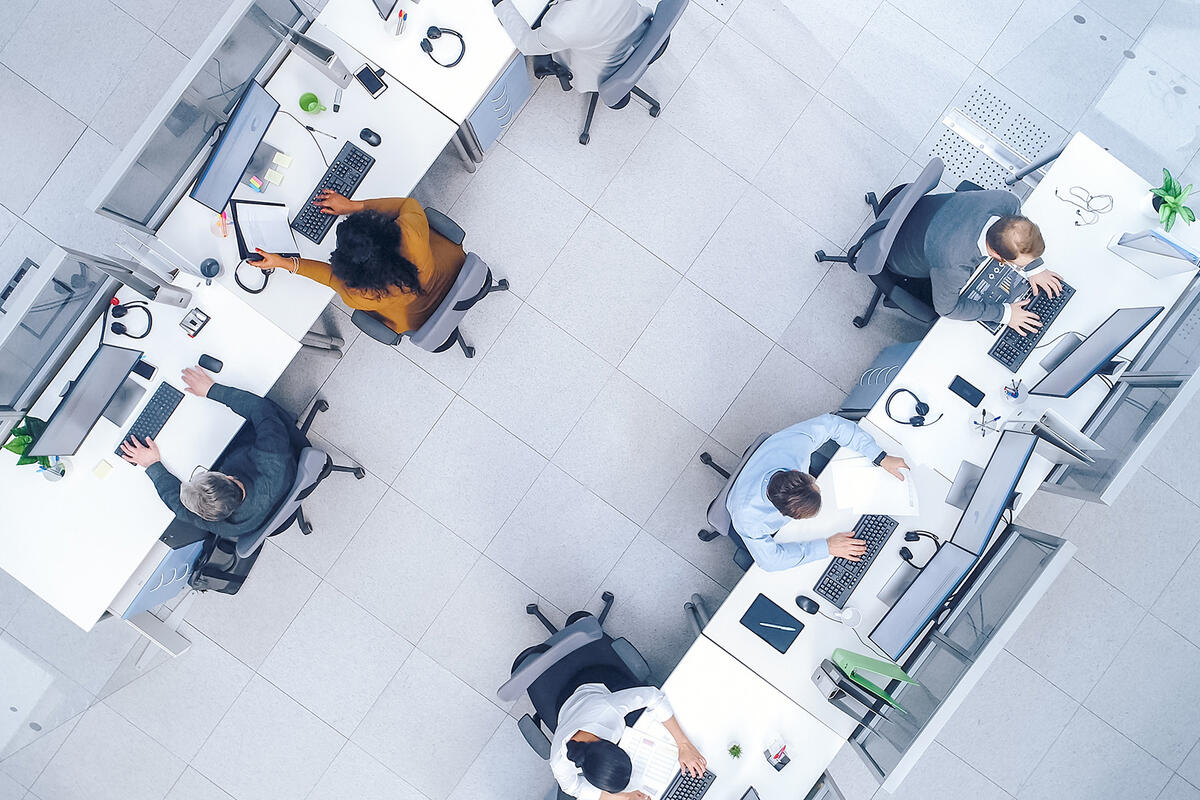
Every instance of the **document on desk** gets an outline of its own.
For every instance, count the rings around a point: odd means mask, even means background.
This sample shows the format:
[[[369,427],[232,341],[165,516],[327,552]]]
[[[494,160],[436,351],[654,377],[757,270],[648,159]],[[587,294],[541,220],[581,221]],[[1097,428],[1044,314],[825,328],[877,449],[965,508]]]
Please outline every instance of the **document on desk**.
[[[917,487],[911,470],[903,470],[906,480],[900,481],[891,474],[863,459],[839,464],[834,477],[834,494],[836,505],[842,509],[849,509],[859,514],[884,514],[896,517],[915,516],[919,515],[919,505]]]
[[[661,736],[627,727],[618,743],[620,747],[629,754],[632,764],[632,771],[628,789],[639,790],[654,798],[661,797],[679,770],[678,753],[677,747],[671,739]]]
[[[287,257],[300,256],[290,225],[287,208],[284,204],[236,200],[230,202],[236,236],[241,258],[249,258],[255,248]]]

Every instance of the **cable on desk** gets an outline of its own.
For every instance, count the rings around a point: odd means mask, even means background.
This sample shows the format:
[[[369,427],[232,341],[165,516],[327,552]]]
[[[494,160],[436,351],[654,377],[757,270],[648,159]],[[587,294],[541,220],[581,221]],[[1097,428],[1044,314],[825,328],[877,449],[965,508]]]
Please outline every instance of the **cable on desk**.
[[[1040,344],[1031,349],[1034,350],[1038,350],[1052,345],[1056,343],[1066,336],[1070,335],[1083,336],[1076,331],[1068,331],[1061,334],[1051,341]]]
[[[319,142],[316,138],[315,133],[320,133],[336,141],[339,137],[326,133],[306,124],[287,111],[280,109],[278,113],[284,114],[306,130],[313,141],[327,169],[330,165]]]
[[[856,628],[851,627],[851,629],[862,644],[871,649],[877,654],[883,656],[886,660],[894,662],[890,657],[874,644],[864,639],[859,633]],[[819,615],[830,620],[845,625],[842,621],[828,615],[821,611],[817,611]]]
[[[242,265],[248,262],[243,258],[235,267],[233,275],[235,282],[239,288],[248,293],[253,294],[260,294],[267,288],[271,274],[274,270],[273,268],[264,270],[259,268],[255,268],[263,274],[263,282],[260,288],[251,288],[245,285],[240,279],[238,271]]]

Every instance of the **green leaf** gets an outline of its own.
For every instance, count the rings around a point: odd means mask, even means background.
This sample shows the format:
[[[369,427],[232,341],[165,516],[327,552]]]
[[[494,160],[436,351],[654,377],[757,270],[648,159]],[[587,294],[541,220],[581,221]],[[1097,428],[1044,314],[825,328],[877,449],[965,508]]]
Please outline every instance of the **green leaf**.
[[[38,462],[36,457],[31,457],[21,456],[17,462],[17,466],[22,466]]]
[[[44,469],[49,469],[51,465],[49,457],[45,456],[37,457],[38,464]]]
[[[1186,222],[1190,224],[1196,220],[1194,211],[1190,208],[1185,206],[1180,209],[1180,214]]]
[[[1181,202],[1185,201],[1192,192],[1193,185],[1190,184],[1180,190],[1179,198]]]
[[[1160,198],[1161,199],[1166,199],[1168,196],[1166,192],[1163,188],[1156,188],[1151,190],[1151,194]]]
[[[1164,203],[1160,211],[1160,223],[1168,233],[1172,229],[1177,212],[1169,205]]]
[[[2,447],[4,449],[18,455],[23,455],[24,451],[32,441],[32,437],[24,435],[15,437]]]

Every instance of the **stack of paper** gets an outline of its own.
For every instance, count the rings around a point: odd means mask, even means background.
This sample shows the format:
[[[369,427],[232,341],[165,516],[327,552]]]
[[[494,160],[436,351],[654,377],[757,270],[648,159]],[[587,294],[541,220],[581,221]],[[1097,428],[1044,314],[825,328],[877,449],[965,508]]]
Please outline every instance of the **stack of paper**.
[[[900,517],[919,515],[919,510],[917,489],[910,470],[902,470],[906,480],[900,481],[890,473],[876,466],[869,460],[856,460],[837,463],[836,468],[832,469],[835,501],[839,508],[851,510],[859,514],[882,514]]]

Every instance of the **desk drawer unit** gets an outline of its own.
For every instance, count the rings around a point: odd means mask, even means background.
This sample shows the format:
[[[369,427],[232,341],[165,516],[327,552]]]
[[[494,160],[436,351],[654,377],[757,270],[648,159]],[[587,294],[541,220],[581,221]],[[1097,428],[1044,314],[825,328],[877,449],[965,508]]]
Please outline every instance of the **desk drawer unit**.
[[[481,150],[488,152],[511,123],[520,109],[532,94],[532,87],[524,57],[517,57],[508,67],[469,117],[467,121]]]
[[[128,619],[142,612],[156,607],[170,600],[186,587],[194,565],[204,546],[204,541],[197,541],[175,549],[169,547],[161,542],[156,543],[155,549],[143,565],[149,567],[148,561],[157,560],[149,572],[136,595],[125,609],[114,608],[114,611],[120,611],[122,618]]]

